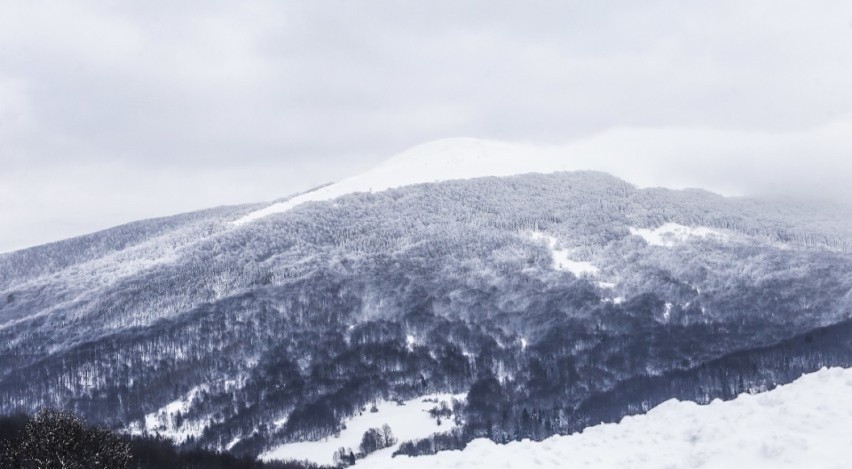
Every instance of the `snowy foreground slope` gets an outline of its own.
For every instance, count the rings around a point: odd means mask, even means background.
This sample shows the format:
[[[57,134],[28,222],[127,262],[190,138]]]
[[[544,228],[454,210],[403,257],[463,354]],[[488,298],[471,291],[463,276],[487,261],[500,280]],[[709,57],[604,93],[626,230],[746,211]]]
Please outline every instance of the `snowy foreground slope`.
[[[806,375],[792,383],[761,394],[744,394],[731,401],[714,401],[706,406],[674,400],[667,401],[643,415],[626,417],[619,423],[594,426],[574,435],[552,437],[542,442],[523,441],[500,445],[485,439],[474,440],[464,451],[452,451],[424,457],[364,460],[358,467],[379,469],[452,468],[528,468],[533,467],[556,468],[708,468],[849,468],[852,459],[852,369],[830,368]]]

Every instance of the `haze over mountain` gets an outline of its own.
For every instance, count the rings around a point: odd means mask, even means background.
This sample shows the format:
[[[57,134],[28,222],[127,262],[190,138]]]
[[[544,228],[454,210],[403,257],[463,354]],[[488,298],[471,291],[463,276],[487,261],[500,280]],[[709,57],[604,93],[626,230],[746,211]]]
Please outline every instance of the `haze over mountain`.
[[[415,147],[400,154],[410,167],[399,167],[400,157],[349,177],[331,165],[327,170],[342,178],[332,193],[330,188],[299,199],[304,200],[334,195],[350,186],[354,190],[368,191],[372,183],[376,188],[448,179],[458,172],[468,177],[573,170],[596,170],[612,174],[640,187],[701,188],[725,195],[796,199],[836,205],[852,205],[852,190],[846,182],[846,174],[852,173],[852,161],[845,156],[852,153],[852,122],[842,121],[804,131],[784,132],[745,132],[688,128],[618,128],[562,145],[537,145],[468,138],[439,140]],[[53,233],[80,233],[84,226],[107,226],[105,221],[86,222],[102,203],[112,205],[105,220],[128,220],[127,213],[144,213],[152,216],[184,209],[203,207],[205,202],[257,201],[282,191],[277,182],[286,169],[265,170],[257,174],[239,168],[210,175],[206,167],[190,173],[149,174],[142,171],[139,179],[147,188],[136,199],[123,201],[127,189],[107,180],[93,183],[92,187],[108,184],[103,190],[111,194],[106,203],[92,198],[78,200],[74,194],[86,192],[76,181],[83,178],[79,168],[63,172],[71,178],[61,181],[47,192],[31,195],[36,199],[47,197],[71,204],[62,211],[77,214],[79,220],[67,220],[72,228],[41,225],[36,234],[27,239],[28,231],[7,230],[8,241],[0,240],[0,252],[57,238]],[[488,151],[476,161],[465,159],[471,166],[452,166],[452,156],[427,148],[454,142],[460,147],[466,145],[488,146]],[[23,219],[40,216],[39,209],[10,203],[22,194],[9,193],[4,211],[9,217],[7,224],[14,226],[18,212]],[[188,186],[173,187],[176,180],[190,183],[196,179],[208,181],[202,189],[187,191]],[[308,179],[314,186],[333,182],[333,175],[323,176],[316,172]],[[252,190],[243,190],[238,197],[222,197],[251,180]],[[163,205],[149,205],[161,197],[169,201]],[[300,180],[297,185],[304,189],[311,187]],[[382,173],[399,181],[385,180]],[[351,172],[358,167],[347,162]]]
[[[248,454],[291,454],[287,446],[332,437],[377,402],[412,401],[433,394],[466,396],[442,408],[436,401],[433,418],[454,422],[439,429],[443,434],[398,443],[401,455],[460,448],[477,437],[503,442],[524,438],[540,439],[646,411],[671,397],[704,403],[786,383],[824,366],[852,366],[852,227],[844,207],[813,203],[724,197],[704,190],[642,189],[603,172],[568,171],[560,151],[456,138],[417,146],[360,175],[277,202],[215,208],[166,218],[145,220],[76,238],[0,255],[0,411],[32,411],[44,405],[66,408],[123,431],[156,433],[187,444]]]
[[[780,136],[739,135],[735,137],[725,132],[705,132],[685,129],[660,131],[623,129],[569,145],[536,146],[469,138],[439,140],[416,146],[401,153],[372,169],[330,185],[270,206],[236,223],[243,223],[266,214],[283,211],[306,201],[325,200],[349,193],[376,191],[418,183],[436,182],[454,179],[596,169],[611,173],[641,187],[702,188],[729,195],[759,194],[831,204],[852,201],[852,193],[846,194],[847,186],[824,175],[816,177],[789,155],[805,154],[817,147],[834,146],[830,160],[837,161],[830,171],[839,171],[838,178],[848,169],[852,174],[852,161],[841,156],[845,152],[852,152],[852,143],[845,137],[852,127],[841,125],[803,133]],[[791,175],[799,167],[796,184],[778,177],[778,173]],[[736,147],[742,158],[725,161],[735,153],[723,147]],[[772,177],[757,177],[754,167],[762,167],[764,173],[772,173]],[[837,186],[834,193],[826,185]]]
[[[698,187],[730,195],[781,195],[847,201],[852,110],[852,4],[831,0],[719,0],[682,3],[665,0],[596,3],[535,0],[530,4],[484,0],[349,4],[326,0],[247,2],[148,1],[141,4],[68,0],[46,6],[40,2],[0,1],[0,253],[37,245],[136,220],[217,206],[269,200],[364,172],[389,156],[418,143],[446,137],[471,137],[546,145],[588,145],[578,156],[592,162],[572,168],[603,171],[643,187]]]

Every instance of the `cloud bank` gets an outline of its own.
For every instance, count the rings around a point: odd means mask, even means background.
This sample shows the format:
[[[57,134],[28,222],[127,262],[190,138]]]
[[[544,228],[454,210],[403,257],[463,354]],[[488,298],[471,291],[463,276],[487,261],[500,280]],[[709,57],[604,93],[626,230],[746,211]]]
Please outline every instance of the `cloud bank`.
[[[365,170],[404,148],[437,138],[467,136],[544,145],[576,145],[585,166],[608,171],[641,185],[698,186],[734,194],[798,196],[847,201],[852,112],[852,4],[830,1],[606,2],[529,1],[340,2],[323,0],[284,2],[91,2],[0,2],[0,253],[137,219],[228,203],[268,200]]]

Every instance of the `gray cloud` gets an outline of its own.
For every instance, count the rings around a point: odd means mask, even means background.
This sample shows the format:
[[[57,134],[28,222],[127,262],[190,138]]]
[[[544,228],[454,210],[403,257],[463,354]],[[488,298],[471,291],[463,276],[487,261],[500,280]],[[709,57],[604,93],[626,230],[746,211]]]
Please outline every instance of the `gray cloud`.
[[[410,2],[385,1],[203,2],[0,2],[0,251],[41,243],[135,219],[222,204],[271,199],[362,170],[409,146],[438,137],[469,136],[539,143],[618,145],[630,131],[654,151],[637,151],[635,140],[619,151],[632,152],[637,171],[621,176],[668,186],[688,182],[733,192],[802,195],[848,200],[849,192],[833,187],[848,166],[849,133],[825,130],[844,127],[852,115],[852,4],[830,1],[586,2],[489,0]],[[599,169],[615,166],[612,150],[600,155]],[[695,158],[700,148],[712,148],[713,154]],[[680,147],[660,140],[677,137]],[[720,137],[725,145],[703,145]]]

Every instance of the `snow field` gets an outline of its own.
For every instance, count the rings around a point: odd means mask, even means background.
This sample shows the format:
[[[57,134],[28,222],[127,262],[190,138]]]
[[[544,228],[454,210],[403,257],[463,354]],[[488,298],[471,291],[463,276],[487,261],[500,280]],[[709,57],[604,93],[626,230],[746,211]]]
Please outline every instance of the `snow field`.
[[[632,235],[641,237],[650,245],[654,246],[671,247],[695,238],[705,239],[712,238],[724,240],[728,237],[722,232],[706,227],[690,227],[674,223],[667,223],[657,228],[653,229],[635,228],[631,227],[630,231]]]
[[[827,469],[849,468],[852,455],[852,369],[831,368],[807,375],[790,384],[759,394],[744,394],[731,401],[714,401],[705,406],[671,399],[642,415],[626,417],[619,423],[597,425],[575,435],[553,437],[541,442],[522,441],[501,445],[482,439],[473,441],[466,449],[415,458],[401,457],[390,459],[375,458],[359,462],[358,467],[380,469],[483,468],[514,468],[677,469],[684,468],[729,469],[733,468],[770,469],[796,468]]]
[[[197,386],[188,392],[185,397],[172,402],[157,411],[145,416],[141,427],[138,422],[132,423],[128,429],[129,433],[136,435],[144,434],[161,436],[169,439],[179,444],[191,437],[198,438],[209,424],[206,420],[202,421],[192,421],[184,420],[179,426],[175,426],[175,417],[179,414],[184,414],[189,410],[200,393],[208,389],[204,386]]]
[[[569,250],[557,249],[557,239],[544,233],[534,231],[529,233],[530,237],[537,241],[543,241],[547,246],[551,254],[553,262],[553,268],[556,270],[563,270],[568,271],[579,277],[586,275],[593,276],[599,274],[599,269],[590,262],[582,261],[578,261],[571,259]]]
[[[452,408],[452,399],[463,400],[465,395],[434,394],[407,401],[402,406],[395,402],[383,401],[376,404],[377,412],[371,412],[369,405],[363,413],[345,422],[347,428],[337,437],[331,437],[318,441],[292,443],[284,444],[261,455],[261,460],[307,460],[318,464],[333,465],[333,454],[340,446],[357,453],[363,435],[369,428],[379,428],[386,424],[390,426],[394,436],[397,440],[397,444],[371,454],[364,459],[358,461],[359,466],[367,461],[384,460],[389,462],[399,460],[391,457],[401,443],[410,440],[424,438],[436,433],[448,432],[455,426],[452,419],[443,419],[440,427],[428,411],[444,401]]]

